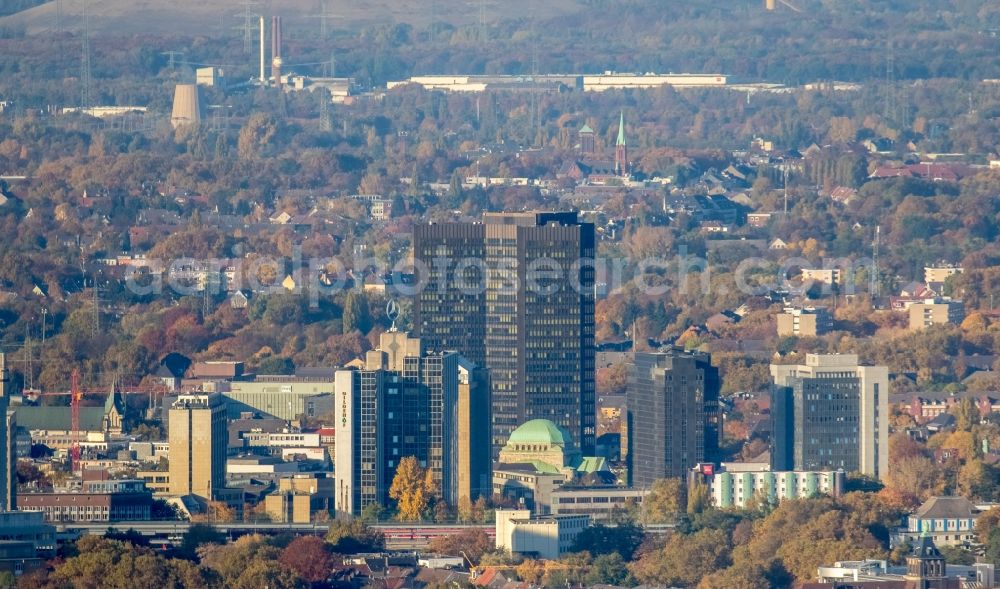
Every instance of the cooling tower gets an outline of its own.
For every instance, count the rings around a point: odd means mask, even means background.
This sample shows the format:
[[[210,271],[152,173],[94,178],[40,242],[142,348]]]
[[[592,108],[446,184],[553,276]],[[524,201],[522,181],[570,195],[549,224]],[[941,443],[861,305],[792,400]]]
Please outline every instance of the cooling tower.
[[[201,119],[200,104],[197,84],[178,84],[175,89],[175,93],[171,119],[171,124],[175,129],[183,125],[198,123]]]

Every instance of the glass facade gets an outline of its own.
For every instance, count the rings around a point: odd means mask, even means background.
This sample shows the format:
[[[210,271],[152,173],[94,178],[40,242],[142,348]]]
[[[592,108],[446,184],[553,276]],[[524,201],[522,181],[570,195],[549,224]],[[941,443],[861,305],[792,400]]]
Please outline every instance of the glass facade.
[[[414,302],[414,329],[431,350],[455,350],[489,371],[492,412],[492,442],[494,459],[515,427],[534,418],[547,418],[570,430],[585,454],[595,451],[594,320],[594,269],[580,260],[593,260],[595,243],[593,224],[579,222],[575,213],[522,213],[514,214],[487,214],[484,224],[434,224],[418,226],[413,240],[418,282],[422,287]]]
[[[670,477],[686,477],[689,470],[698,463],[706,460],[717,445],[717,440],[711,440],[717,430],[711,424],[717,417],[719,387],[718,370],[712,366],[708,354],[675,350],[662,353],[637,353],[628,379],[627,400],[629,411],[629,467],[631,484],[638,488],[649,488],[655,480]]]

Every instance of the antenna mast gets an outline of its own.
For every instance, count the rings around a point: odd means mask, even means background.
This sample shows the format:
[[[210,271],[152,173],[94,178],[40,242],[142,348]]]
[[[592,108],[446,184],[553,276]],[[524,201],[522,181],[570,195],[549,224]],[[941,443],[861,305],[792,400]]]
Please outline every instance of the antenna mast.
[[[96,276],[92,280],[93,291],[92,289],[93,316],[92,319],[92,336],[95,337],[100,333],[100,305],[101,301]]]
[[[787,219],[788,207],[787,183],[788,177],[788,169],[787,164],[783,164],[782,172],[783,182],[784,213]]]
[[[895,94],[894,49],[892,41],[889,41],[886,62],[886,82],[884,112],[884,119],[888,122],[890,121],[895,123],[897,118]]]
[[[91,74],[90,35],[88,7],[88,0],[83,0],[82,5],[82,18],[83,24],[82,47],[81,79],[81,108],[88,108],[92,106],[91,84],[92,84]]]
[[[878,268],[878,255],[880,236],[880,226],[877,224],[875,231],[875,236],[873,244],[873,257],[872,272],[870,284],[870,291],[874,307],[875,300],[880,296],[880,286],[878,278],[879,271]]]
[[[253,15],[251,11],[251,4],[253,4],[253,0],[244,0],[243,22],[244,36],[243,42],[244,44],[244,53],[249,56],[252,52],[253,22]]]
[[[486,4],[485,0],[479,0],[479,36],[481,45],[485,45],[487,41],[486,10]]]

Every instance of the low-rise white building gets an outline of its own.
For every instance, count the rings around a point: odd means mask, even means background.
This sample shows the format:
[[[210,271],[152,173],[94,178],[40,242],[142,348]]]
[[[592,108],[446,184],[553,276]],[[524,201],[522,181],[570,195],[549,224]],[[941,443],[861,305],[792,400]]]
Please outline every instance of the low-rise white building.
[[[798,471],[744,470],[731,471],[722,469],[717,470],[711,465],[697,465],[693,471],[692,480],[709,486],[712,503],[718,508],[743,508],[752,500],[765,500],[774,504],[786,499],[808,498],[818,495],[840,496],[844,491],[846,480],[846,474],[843,470],[831,471]]]
[[[590,525],[590,517],[586,515],[558,515],[532,516],[529,510],[502,510],[496,510],[496,547],[514,553],[533,556],[542,559],[555,560],[570,551],[578,535]]]

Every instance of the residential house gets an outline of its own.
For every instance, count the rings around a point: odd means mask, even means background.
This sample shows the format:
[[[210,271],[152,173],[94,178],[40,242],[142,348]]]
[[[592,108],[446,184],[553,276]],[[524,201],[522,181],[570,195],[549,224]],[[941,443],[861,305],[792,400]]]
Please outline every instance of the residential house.
[[[945,496],[941,497],[933,497],[924,502],[907,520],[906,528],[898,531],[896,535],[897,543],[905,542],[914,543],[922,536],[930,537],[936,544],[943,546],[953,546],[976,542],[975,523],[982,511],[974,504],[964,497]]]
[[[236,309],[246,309],[249,304],[249,300],[251,295],[249,291],[241,289],[234,291],[229,300],[231,308]]]
[[[839,186],[831,191],[830,196],[831,200],[839,204],[846,206],[858,196],[858,191],[852,188]]]

